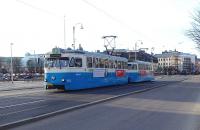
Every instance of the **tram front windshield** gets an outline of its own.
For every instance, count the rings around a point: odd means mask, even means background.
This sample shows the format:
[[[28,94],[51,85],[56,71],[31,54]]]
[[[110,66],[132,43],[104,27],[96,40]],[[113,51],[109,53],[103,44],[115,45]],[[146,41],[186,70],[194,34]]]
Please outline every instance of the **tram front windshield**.
[[[45,61],[45,67],[68,67],[69,63],[69,58],[67,57],[62,57],[58,58],[47,58]]]

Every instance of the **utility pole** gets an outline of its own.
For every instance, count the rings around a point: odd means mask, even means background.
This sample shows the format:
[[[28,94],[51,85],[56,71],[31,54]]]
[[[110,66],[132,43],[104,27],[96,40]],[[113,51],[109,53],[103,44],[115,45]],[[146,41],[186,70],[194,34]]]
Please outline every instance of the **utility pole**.
[[[73,44],[72,47],[73,45],[73,50],[75,50],[75,26],[73,26]]]
[[[153,52],[155,48],[153,47],[152,46],[151,51],[152,63],[152,70],[154,73],[154,64],[153,60],[154,60],[153,56]]]
[[[137,40],[135,43],[135,62],[137,59],[137,42],[139,41],[141,45],[142,44],[144,43],[140,40]]]
[[[35,75],[37,72],[37,65],[36,58],[35,49],[34,51],[34,57],[35,61],[34,59],[35,63]]]
[[[64,48],[67,49],[66,46],[66,30],[65,27],[66,29],[65,25],[66,27],[65,22],[65,18],[66,16],[64,14]]]
[[[137,58],[137,51],[136,53],[137,49],[137,41],[135,44],[135,61],[137,60],[136,56]]]
[[[76,49],[75,44],[76,44],[75,31],[77,25],[80,25],[80,29],[84,29],[83,26],[83,24],[81,23],[76,23],[73,27],[73,42],[72,47],[73,45],[73,50],[75,50]]]
[[[10,43],[11,55],[11,79],[13,85],[13,62],[12,51],[12,47],[13,43]]]

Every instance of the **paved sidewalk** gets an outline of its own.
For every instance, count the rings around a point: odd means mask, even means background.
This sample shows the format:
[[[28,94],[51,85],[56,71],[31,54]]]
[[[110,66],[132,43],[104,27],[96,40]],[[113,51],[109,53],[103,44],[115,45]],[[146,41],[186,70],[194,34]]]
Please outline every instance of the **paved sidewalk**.
[[[15,89],[15,90],[20,89],[26,89],[39,88],[43,88],[44,86],[44,82],[42,81],[14,81],[12,85],[12,82],[8,81],[3,81],[5,82],[0,82],[0,91],[7,91]]]

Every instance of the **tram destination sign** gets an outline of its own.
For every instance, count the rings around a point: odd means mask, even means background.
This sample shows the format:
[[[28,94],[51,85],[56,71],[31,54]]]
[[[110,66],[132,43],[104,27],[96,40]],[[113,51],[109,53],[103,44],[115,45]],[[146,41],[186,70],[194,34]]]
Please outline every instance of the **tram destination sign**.
[[[56,58],[61,57],[61,54],[50,54],[51,59],[52,58]]]

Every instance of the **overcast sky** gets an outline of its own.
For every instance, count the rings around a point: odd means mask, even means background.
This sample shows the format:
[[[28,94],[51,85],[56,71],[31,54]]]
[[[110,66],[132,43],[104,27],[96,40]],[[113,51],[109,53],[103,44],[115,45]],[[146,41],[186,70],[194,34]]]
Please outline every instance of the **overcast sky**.
[[[154,53],[160,53],[164,50],[176,50],[188,53],[192,53],[198,55],[200,58],[200,54],[195,48],[195,44],[183,34],[190,27],[191,17],[191,13],[200,5],[200,1],[194,0],[1,0],[0,3],[0,56],[10,56],[10,42],[14,43],[13,48],[13,56],[23,56],[27,52],[34,53],[34,49],[36,53],[46,53],[56,46],[64,48],[64,13],[66,17],[66,46],[71,47],[73,41],[72,28],[76,23],[82,23],[84,28],[80,30],[80,26],[76,26],[76,47],[81,43],[83,48],[88,51],[104,50],[104,42],[101,36],[110,35],[115,35],[119,37],[116,40],[116,48],[125,49],[133,49],[134,45],[137,40],[142,40],[144,44],[140,45],[138,41],[138,48],[150,48],[155,47]],[[151,49],[148,50],[150,53]]]

